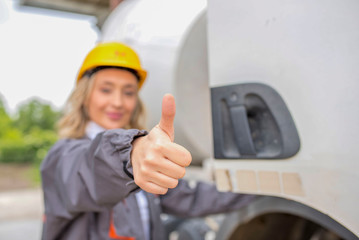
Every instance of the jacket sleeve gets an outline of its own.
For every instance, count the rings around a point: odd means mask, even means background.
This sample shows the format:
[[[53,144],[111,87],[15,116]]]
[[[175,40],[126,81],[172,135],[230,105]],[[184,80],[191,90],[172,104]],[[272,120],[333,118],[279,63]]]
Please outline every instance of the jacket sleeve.
[[[98,135],[94,140],[87,139],[67,139],[58,141],[49,152],[41,166],[42,181],[45,200],[45,212],[64,217],[70,217],[74,213],[92,211],[99,211],[105,207],[111,207],[128,196],[131,192],[135,191],[139,188],[134,182],[132,174],[132,168],[130,160],[130,155],[132,148],[131,144],[134,138],[145,135],[146,131],[134,130],[115,129],[106,131]]]
[[[161,196],[161,204],[163,212],[181,217],[198,217],[211,214],[222,213],[237,210],[251,202],[255,197],[255,195],[250,195],[227,192],[219,192],[214,185],[209,184],[202,182],[197,183],[195,187],[191,188],[185,180],[181,180],[175,189],[170,189],[166,195]]]

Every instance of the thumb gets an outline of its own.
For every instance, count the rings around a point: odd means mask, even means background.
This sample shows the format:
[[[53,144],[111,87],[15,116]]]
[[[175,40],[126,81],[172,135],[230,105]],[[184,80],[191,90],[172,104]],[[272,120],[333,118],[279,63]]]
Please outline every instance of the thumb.
[[[159,126],[170,138],[173,143],[174,137],[174,129],[173,125],[175,116],[176,109],[174,96],[170,94],[165,94],[162,101],[162,112],[161,119],[159,125]]]

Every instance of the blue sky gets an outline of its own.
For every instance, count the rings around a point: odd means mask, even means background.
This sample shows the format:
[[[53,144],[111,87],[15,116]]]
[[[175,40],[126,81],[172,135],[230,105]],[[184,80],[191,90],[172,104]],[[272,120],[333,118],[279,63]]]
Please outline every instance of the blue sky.
[[[4,0],[0,0],[0,94],[5,98],[8,109],[12,112],[15,110],[17,105],[34,97],[41,99],[52,104],[54,107],[59,108],[63,105],[74,85],[75,77],[78,69],[87,52],[95,45],[99,35],[99,31],[96,27],[96,20],[94,17],[28,7],[22,7],[18,5],[16,1]]]

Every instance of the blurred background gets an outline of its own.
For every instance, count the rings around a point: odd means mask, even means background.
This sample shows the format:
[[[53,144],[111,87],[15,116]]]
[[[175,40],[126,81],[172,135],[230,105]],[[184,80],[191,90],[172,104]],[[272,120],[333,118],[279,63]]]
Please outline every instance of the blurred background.
[[[236,0],[223,1],[191,0],[0,0],[0,239],[40,239],[43,209],[39,167],[50,146],[57,140],[55,124],[61,113],[61,109],[74,86],[76,74],[87,52],[99,41],[122,41],[136,50],[149,74],[140,94],[148,113],[148,129],[159,121],[162,95],[170,92],[176,97],[175,141],[191,151],[193,161],[185,176],[194,184],[198,180],[215,182],[220,190],[261,195],[256,200],[237,212],[198,219],[187,220],[175,231],[171,233],[171,240],[195,239],[260,240],[273,239],[320,240],[359,239],[358,208],[359,190],[354,182],[359,182],[357,144],[359,113],[357,109],[358,96],[359,30],[358,23],[359,2],[355,0],[334,1]],[[241,114],[233,115],[237,106],[234,102],[244,96],[252,96],[241,107]],[[173,219],[169,216],[164,219],[174,230],[183,219]],[[241,136],[246,133],[245,140],[255,145],[248,152]],[[246,127],[246,131],[235,131],[238,125]],[[276,130],[275,134],[266,130]],[[292,151],[289,155],[288,145]]]
[[[99,41],[120,40],[132,46],[139,54],[145,69],[150,69],[149,78],[152,88],[145,84],[140,93],[149,110],[149,128],[158,122],[163,93],[170,92],[176,96],[174,89],[178,89],[184,93],[190,92],[199,87],[204,87],[204,94],[196,94],[196,99],[205,97],[205,101],[195,101],[191,98],[184,98],[177,102],[178,109],[186,110],[188,103],[197,107],[196,103],[201,103],[193,118],[187,118],[185,114],[179,115],[176,121],[178,132],[176,139],[182,141],[186,148],[192,152],[196,166],[192,166],[186,177],[194,182],[198,179],[212,181],[210,174],[201,168],[202,160],[208,158],[208,151],[202,151],[212,142],[206,131],[209,129],[209,105],[202,107],[204,102],[208,103],[209,90],[207,80],[206,60],[195,66],[202,71],[191,77],[185,76],[188,85],[175,86],[175,63],[179,53],[182,39],[192,27],[193,21],[199,18],[201,22],[199,36],[202,41],[205,32],[202,12],[207,1],[161,1],[84,0],[0,0],[0,239],[23,239],[25,233],[27,239],[41,239],[43,205],[40,174],[39,170],[41,162],[49,149],[57,140],[56,123],[61,115],[61,110],[74,85],[77,72],[86,54]],[[201,219],[190,221],[184,228],[184,232],[196,226],[202,233],[208,235],[207,239],[213,239],[213,232]],[[193,123],[194,118],[206,115],[206,122],[197,123],[197,132],[178,126],[179,121],[183,126]],[[218,215],[207,219],[213,229],[218,229],[217,221],[222,221],[222,216]],[[181,220],[164,217],[170,225]],[[201,61],[205,43],[199,52],[196,45],[194,54],[200,53]],[[193,77],[200,81],[193,83]],[[194,46],[188,49],[191,53]],[[199,137],[195,138],[188,137],[194,135]]]
[[[39,166],[48,149],[57,139],[55,128],[55,124],[60,115],[61,108],[74,85],[74,80],[78,69],[85,55],[95,44],[98,38],[99,30],[99,21],[94,11],[100,14],[108,14],[109,10],[108,1],[100,8],[94,3],[83,3],[75,1],[22,1],[0,0],[0,239],[23,239],[25,233],[27,239],[40,239],[42,212],[42,198],[40,186]]]

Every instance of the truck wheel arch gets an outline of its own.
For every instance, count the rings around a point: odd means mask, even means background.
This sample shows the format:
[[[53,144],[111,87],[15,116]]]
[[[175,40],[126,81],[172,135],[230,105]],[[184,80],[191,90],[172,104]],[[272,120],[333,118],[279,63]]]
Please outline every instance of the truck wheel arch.
[[[278,197],[264,196],[260,196],[247,206],[235,212],[229,213],[221,225],[215,240],[240,240],[244,239],[249,240],[276,239],[310,239],[315,235],[320,235],[323,237],[314,239],[326,239],[330,240],[345,239],[359,239],[355,235],[342,225],[325,214],[298,202]],[[298,238],[298,234],[303,235]]]

